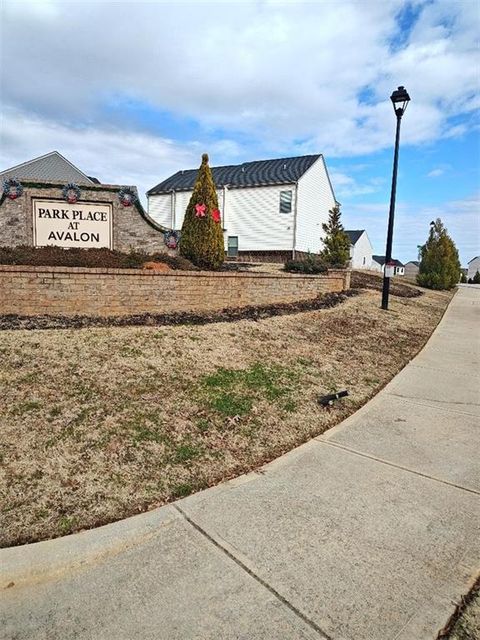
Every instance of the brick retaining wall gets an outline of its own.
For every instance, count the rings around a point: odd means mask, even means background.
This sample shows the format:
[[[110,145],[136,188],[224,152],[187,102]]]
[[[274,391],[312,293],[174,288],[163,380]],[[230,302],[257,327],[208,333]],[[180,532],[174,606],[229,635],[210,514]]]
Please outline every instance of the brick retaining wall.
[[[161,273],[148,270],[69,267],[0,266],[0,314],[37,315],[67,315],[112,316],[151,313],[157,314],[184,311],[206,311],[311,299],[322,293],[344,290],[350,288],[350,271],[334,270],[325,276],[236,272],[198,272],[176,271]]]

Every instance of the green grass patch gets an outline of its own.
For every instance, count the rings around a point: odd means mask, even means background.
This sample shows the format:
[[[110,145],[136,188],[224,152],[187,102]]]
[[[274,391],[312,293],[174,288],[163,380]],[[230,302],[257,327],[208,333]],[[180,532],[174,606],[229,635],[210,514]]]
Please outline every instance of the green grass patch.
[[[23,415],[29,412],[36,411],[41,407],[41,403],[38,401],[26,401],[21,403],[20,403],[12,408],[11,412],[15,415]]]
[[[208,407],[222,416],[231,417],[248,415],[251,411],[255,400],[265,400],[273,402],[283,397],[288,405],[288,396],[295,386],[298,375],[295,370],[277,365],[266,366],[260,363],[255,363],[247,369],[234,369],[220,368],[214,373],[204,377],[201,382],[203,393],[206,398]],[[289,410],[293,410],[291,403]]]
[[[174,451],[172,458],[172,462],[175,464],[181,464],[187,462],[196,458],[200,456],[202,452],[200,448],[196,446],[192,443],[183,443],[178,445]]]
[[[76,518],[74,517],[62,516],[59,521],[59,529],[62,535],[66,535],[73,531],[76,525]]]
[[[182,483],[174,485],[171,489],[171,493],[174,498],[178,498],[185,497],[191,494],[196,488],[193,484],[189,483]]]

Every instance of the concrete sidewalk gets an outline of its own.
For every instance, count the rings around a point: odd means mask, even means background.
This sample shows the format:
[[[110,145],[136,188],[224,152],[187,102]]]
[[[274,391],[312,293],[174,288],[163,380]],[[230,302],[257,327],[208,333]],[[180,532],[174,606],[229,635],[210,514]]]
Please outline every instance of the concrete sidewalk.
[[[61,539],[0,551],[1,594],[0,633],[1,639],[182,640],[231,639],[432,640],[447,621],[462,594],[466,593],[480,570],[480,334],[480,290],[461,287],[425,349],[372,401],[336,428],[253,473],[135,518]]]

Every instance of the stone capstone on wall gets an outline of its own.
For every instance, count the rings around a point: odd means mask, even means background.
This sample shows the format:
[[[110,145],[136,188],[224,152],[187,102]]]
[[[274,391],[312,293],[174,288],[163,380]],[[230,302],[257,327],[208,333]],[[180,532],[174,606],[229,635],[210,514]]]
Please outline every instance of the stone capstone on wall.
[[[201,272],[173,271],[164,273],[150,270],[61,267],[0,266],[0,315],[15,314],[25,316],[48,315],[120,316],[147,313],[156,314],[191,311],[211,311],[232,308],[291,302],[316,298],[320,294],[345,290],[350,288],[350,271],[332,270],[325,276],[232,272]]]
[[[144,210],[140,203],[127,207],[123,206],[118,197],[118,193],[122,187],[117,185],[100,185],[81,185],[81,197],[78,203],[79,207],[84,202],[104,203],[112,205],[113,227],[113,249],[127,252],[131,249],[142,250],[147,252],[166,251],[163,232],[167,230],[154,221]],[[33,245],[33,199],[52,200],[58,200],[59,205],[65,202],[62,198],[63,183],[56,183],[41,181],[30,182],[22,180],[23,194],[13,201],[4,195],[0,199],[0,246],[6,246]]]

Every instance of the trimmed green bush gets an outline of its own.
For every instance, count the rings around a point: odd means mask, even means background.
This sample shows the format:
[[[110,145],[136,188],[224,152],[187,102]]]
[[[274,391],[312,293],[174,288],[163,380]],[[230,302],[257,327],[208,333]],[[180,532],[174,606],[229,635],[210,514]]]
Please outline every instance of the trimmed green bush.
[[[472,280],[472,283],[475,284],[480,284],[480,272],[477,270]]]
[[[314,254],[308,254],[305,258],[296,260],[297,259],[292,259],[285,261],[284,270],[288,272],[310,274],[315,274],[326,273],[328,270],[327,266],[319,256]]]
[[[215,186],[210,168],[208,164],[208,155],[203,153],[201,165],[198,172],[192,195],[188,204],[181,232],[180,247],[180,254],[202,269],[217,270],[221,267],[224,261],[224,239]]]

